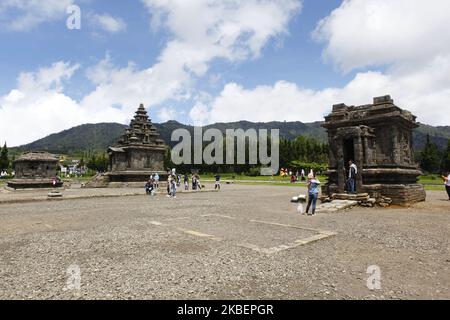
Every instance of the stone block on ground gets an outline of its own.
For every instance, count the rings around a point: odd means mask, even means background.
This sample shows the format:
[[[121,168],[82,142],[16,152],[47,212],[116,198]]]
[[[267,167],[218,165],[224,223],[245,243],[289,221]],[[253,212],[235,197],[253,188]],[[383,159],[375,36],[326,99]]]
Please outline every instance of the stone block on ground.
[[[63,196],[63,194],[61,192],[57,191],[52,191],[48,193],[47,196],[49,199],[58,198],[62,198]]]
[[[358,201],[348,200],[333,200],[333,201],[325,203],[320,204],[317,208],[317,212],[334,212],[343,210],[348,209],[357,205],[358,205]]]

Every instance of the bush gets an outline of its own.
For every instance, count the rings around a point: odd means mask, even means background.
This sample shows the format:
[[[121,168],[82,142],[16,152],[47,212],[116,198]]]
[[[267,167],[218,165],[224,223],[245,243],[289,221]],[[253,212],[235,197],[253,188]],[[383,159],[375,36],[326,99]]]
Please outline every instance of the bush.
[[[311,162],[292,161],[289,163],[289,167],[294,169],[296,170],[300,170],[304,169],[306,174],[308,174],[310,170],[312,170],[317,174],[319,174],[327,170],[328,166],[327,164],[323,164],[319,163]]]
[[[260,175],[260,171],[261,171],[259,167],[252,167],[252,169],[251,167],[247,173],[248,176],[255,177]]]

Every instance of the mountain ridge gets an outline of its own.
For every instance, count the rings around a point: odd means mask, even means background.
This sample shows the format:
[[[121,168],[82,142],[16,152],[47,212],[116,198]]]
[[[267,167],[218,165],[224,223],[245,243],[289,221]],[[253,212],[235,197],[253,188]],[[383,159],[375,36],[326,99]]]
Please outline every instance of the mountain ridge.
[[[31,143],[12,148],[17,153],[30,150],[46,151],[61,154],[73,154],[90,150],[95,151],[106,151],[107,148],[115,144],[118,138],[128,126],[123,124],[115,123],[99,123],[95,124],[85,124],[73,127],[37,140]],[[262,122],[238,121],[239,122],[219,123],[204,126],[203,129],[216,128],[223,132],[227,129],[236,129],[240,128],[246,130],[252,128],[257,130],[262,129],[280,129],[280,137],[287,139],[293,139],[300,135],[314,137],[320,141],[327,142],[327,137],[326,130],[321,127],[322,122],[318,121],[309,123],[280,121]],[[419,128],[414,130],[413,135],[413,142],[415,150],[421,150],[425,144],[427,135],[430,135],[431,140],[437,144],[440,149],[445,149],[450,138],[450,126],[433,126],[424,124],[420,124]],[[153,123],[162,138],[168,145],[172,146],[177,143],[171,141],[171,135],[173,130],[178,129],[186,129],[192,133],[195,126],[182,124],[174,120],[163,123]]]

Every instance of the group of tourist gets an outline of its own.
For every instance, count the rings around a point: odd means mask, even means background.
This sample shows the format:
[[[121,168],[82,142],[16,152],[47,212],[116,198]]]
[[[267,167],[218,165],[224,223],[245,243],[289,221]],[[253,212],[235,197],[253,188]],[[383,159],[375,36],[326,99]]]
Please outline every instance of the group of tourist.
[[[159,180],[160,178],[158,173],[156,173],[151,175],[150,175],[149,179],[146,184],[145,187],[146,192],[148,195],[152,195],[152,196],[156,194],[156,191],[159,187]]]
[[[175,170],[171,170],[173,171],[168,171],[167,190],[167,196],[171,198],[176,198],[177,188],[181,187],[181,175],[176,174]],[[205,187],[201,183],[199,174],[193,174],[190,178],[188,174],[184,174],[183,178],[184,186],[184,190],[186,191],[190,190],[190,184],[193,191],[200,190]],[[145,186],[146,193],[149,195],[155,195],[157,190],[159,187],[159,177],[158,173],[154,173],[156,174],[151,175]],[[214,176],[215,180],[215,189],[220,191],[220,181],[221,177],[218,173]]]
[[[301,171],[298,171],[298,170],[294,172],[292,170],[284,169],[286,168],[281,168],[280,171],[280,176],[283,177],[290,177],[290,182],[293,183],[300,181],[304,181],[306,180],[305,171],[303,168]]]

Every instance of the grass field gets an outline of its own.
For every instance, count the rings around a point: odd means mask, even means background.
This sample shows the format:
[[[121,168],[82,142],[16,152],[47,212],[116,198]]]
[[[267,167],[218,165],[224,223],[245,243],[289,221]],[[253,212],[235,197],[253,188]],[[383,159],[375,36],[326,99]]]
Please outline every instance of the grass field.
[[[300,181],[296,183],[290,183],[290,177],[282,177],[278,175],[273,177],[267,176],[254,176],[231,174],[221,174],[221,178],[222,182],[227,181],[232,181],[237,184],[250,185],[262,185],[285,186],[297,187],[306,185],[304,181]],[[420,177],[419,182],[423,184],[426,190],[434,191],[438,191],[442,190],[445,191],[442,180],[439,175],[425,175]],[[73,182],[83,183],[88,181],[93,177],[80,177],[69,179]],[[214,180],[214,174],[207,174],[205,175],[201,175],[201,180],[205,181],[208,180]],[[0,188],[6,187],[7,180],[2,178],[0,181]],[[327,180],[326,176],[320,175],[317,178],[324,184]]]
[[[234,174],[221,174],[222,181],[232,181],[237,184],[252,185],[263,185],[286,186],[296,187],[305,185],[305,182],[301,181],[296,183],[290,183],[290,179],[287,177],[282,177],[278,175],[273,177],[263,176],[234,175]],[[436,191],[444,190],[443,184],[442,180],[439,175],[424,175],[419,178],[419,183],[423,183],[425,190]],[[214,175],[201,175],[201,180],[214,180]],[[318,179],[323,182],[326,182],[327,177],[319,174]]]

